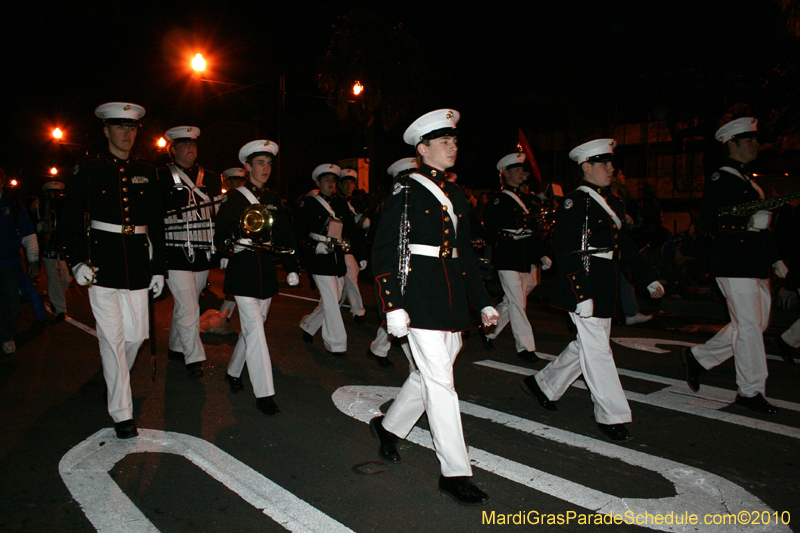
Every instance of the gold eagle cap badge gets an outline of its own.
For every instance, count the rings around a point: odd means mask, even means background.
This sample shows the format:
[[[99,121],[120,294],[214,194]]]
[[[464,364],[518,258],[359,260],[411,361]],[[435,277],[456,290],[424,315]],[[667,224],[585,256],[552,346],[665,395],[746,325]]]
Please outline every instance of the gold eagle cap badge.
[[[448,111],[445,118],[447,119],[445,120],[449,120],[453,117],[453,113],[452,111]]]
[[[126,105],[123,107],[123,111],[127,111],[131,109],[131,106],[130,105]]]

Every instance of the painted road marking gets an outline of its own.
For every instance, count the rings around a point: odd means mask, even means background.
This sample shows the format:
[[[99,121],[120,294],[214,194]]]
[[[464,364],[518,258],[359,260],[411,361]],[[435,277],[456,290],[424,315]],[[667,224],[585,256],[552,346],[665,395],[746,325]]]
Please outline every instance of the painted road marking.
[[[731,404],[735,398],[735,392],[703,384],[699,393],[693,393],[684,381],[618,368],[619,375],[667,385],[667,387],[647,395],[630,391],[623,391],[628,400],[677,411],[795,438],[800,440],[800,429],[718,410]],[[537,371],[531,369],[490,360],[477,361],[473,364],[525,376],[535,375]],[[775,405],[788,410],[800,411],[800,404],[771,398],[770,401]],[[588,390],[584,380],[578,379],[571,385],[577,388]],[[552,360],[555,356],[536,351],[537,355]]]
[[[474,466],[597,513],[623,515],[630,510],[635,515],[644,514],[693,513],[699,515],[736,513],[743,510],[774,513],[771,509],[759,499],[739,486],[721,477],[693,467],[606,442],[579,435],[460,400],[461,413],[491,421],[525,433],[584,450],[658,473],[674,484],[676,495],[668,498],[619,498],[476,448],[470,447],[471,462]],[[399,389],[394,387],[360,386],[340,387],[332,396],[333,402],[343,413],[364,423],[381,414],[380,405],[395,397]],[[429,431],[415,427],[406,439],[427,448],[434,449]],[[697,529],[710,532],[753,531],[751,525],[729,526],[697,525]],[[685,526],[646,524],[650,528],[665,531],[683,531]],[[791,531],[788,526],[772,524],[768,527],[755,528],[760,531]]]
[[[66,322],[91,335],[97,338],[97,333],[95,329],[89,327],[68,316],[65,316],[65,322]],[[49,304],[45,304],[45,307],[48,312],[52,314],[55,314]]]
[[[130,453],[170,453],[184,457],[289,531],[305,533],[353,533],[351,530],[210,443],[190,435],[139,428],[139,438],[124,440],[117,439],[113,429],[107,428],[99,431],[70,450],[59,462],[59,471],[64,482],[94,527],[100,532],[139,533],[153,533],[159,531],[122,491],[108,473],[116,463]]]
[[[691,347],[698,346],[699,344],[690,342],[665,339],[616,337],[610,339],[619,345],[638,350],[659,354],[670,353],[670,351],[659,348],[655,345],[659,344],[683,346]],[[781,356],[766,354],[767,359],[779,361],[783,360]]]

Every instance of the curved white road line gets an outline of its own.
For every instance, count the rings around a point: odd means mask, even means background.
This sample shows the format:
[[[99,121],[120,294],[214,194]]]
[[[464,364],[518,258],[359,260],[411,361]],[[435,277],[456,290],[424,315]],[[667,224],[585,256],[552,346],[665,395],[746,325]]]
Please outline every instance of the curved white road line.
[[[671,352],[655,346],[659,344],[692,347],[699,345],[698,343],[667,339],[640,338],[626,337],[615,337],[610,339],[620,345],[634,349],[659,354],[667,353]],[[767,359],[782,361],[781,356],[766,354]]]
[[[658,473],[674,484],[676,495],[672,497],[647,499],[633,498],[619,498],[476,448],[469,449],[472,463],[477,467],[597,513],[623,515],[627,510],[637,514],[693,513],[697,515],[736,513],[740,511],[774,512],[759,499],[732,482],[702,470],[620,446],[578,435],[497,411],[461,401],[462,413],[484,419],[567,446],[578,448]],[[335,406],[349,416],[366,423],[373,417],[380,414],[379,406],[395,397],[399,389],[393,387],[349,386],[340,388],[332,396]],[[692,527],[649,524],[645,527],[665,531],[683,531],[694,529],[711,532],[752,531],[790,532],[790,528],[782,525],[760,526],[718,526],[701,524]],[[415,427],[406,439],[427,448],[434,449],[429,431]]]
[[[207,441],[184,434],[139,428],[139,437],[126,440],[117,440],[113,429],[107,428],[99,431],[70,450],[59,462],[59,471],[64,482],[97,531],[105,533],[153,533],[159,531],[122,491],[108,473],[116,463],[130,453],[168,453],[183,456],[283,527],[290,531],[301,533],[354,533],[349,529]]]

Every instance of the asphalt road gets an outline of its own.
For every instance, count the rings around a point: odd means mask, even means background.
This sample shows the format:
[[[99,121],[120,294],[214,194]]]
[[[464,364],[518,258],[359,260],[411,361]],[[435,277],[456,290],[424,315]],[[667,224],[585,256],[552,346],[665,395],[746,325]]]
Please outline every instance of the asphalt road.
[[[654,529],[681,531],[800,531],[800,366],[769,359],[768,397],[785,410],[769,418],[729,405],[736,393],[732,361],[704,375],[700,394],[692,394],[684,382],[678,355],[682,343],[704,343],[721,324],[700,309],[720,310],[715,303],[665,301],[664,314],[638,327],[614,326],[613,350],[633,412],[632,441],[610,444],[596,428],[589,393],[579,380],[563,397],[555,414],[545,412],[519,389],[520,379],[545,365],[525,363],[515,356],[510,329],[497,338],[495,352],[486,352],[475,334],[466,338],[455,370],[465,432],[474,465],[474,481],[493,498],[487,506],[465,509],[437,492],[439,465],[430,445],[424,416],[401,449],[402,463],[383,465],[365,421],[390,401],[409,369],[398,346],[389,355],[395,366],[383,370],[364,356],[378,322],[370,283],[361,283],[370,320],[356,325],[346,310],[348,357],[336,359],[325,352],[319,333],[310,347],[301,342],[299,320],[316,305],[305,274],[299,288],[284,286],[273,300],[266,328],[281,415],[268,418],[259,413],[245,369],[245,394],[232,395],[222,379],[237,336],[202,335],[208,358],[202,380],[188,380],[182,365],[165,359],[172,301],[168,293],[156,302],[157,380],[151,380],[149,345],[144,344],[132,373],[135,419],[142,436],[130,441],[117,441],[105,405],[105,390],[96,338],[75,323],[94,328],[85,288],[72,287],[68,294],[70,321],[37,323],[29,305],[23,305],[15,355],[0,357],[0,509],[0,531],[170,531],[449,532],[533,530],[550,521],[548,529],[570,531]],[[556,356],[572,339],[562,315],[533,298],[529,310],[539,352]],[[202,309],[219,308],[222,273],[213,272],[211,288],[201,301]],[[693,513],[701,523],[694,525],[655,525],[656,516],[676,522]],[[649,526],[594,524],[613,516],[633,522],[646,520],[650,513]],[[796,316],[782,314],[766,337],[773,337]],[[727,521],[726,525],[703,525],[702,520]]]

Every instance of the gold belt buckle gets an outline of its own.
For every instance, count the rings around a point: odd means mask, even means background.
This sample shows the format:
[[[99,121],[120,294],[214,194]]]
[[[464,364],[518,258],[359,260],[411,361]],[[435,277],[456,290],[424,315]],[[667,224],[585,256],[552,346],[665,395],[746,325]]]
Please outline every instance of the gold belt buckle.
[[[131,224],[123,224],[122,227],[122,232],[120,232],[124,235],[134,235],[135,233],[135,226]]]
[[[439,257],[442,258],[449,258],[452,256],[452,252],[453,248],[449,247],[441,246],[439,250]]]

